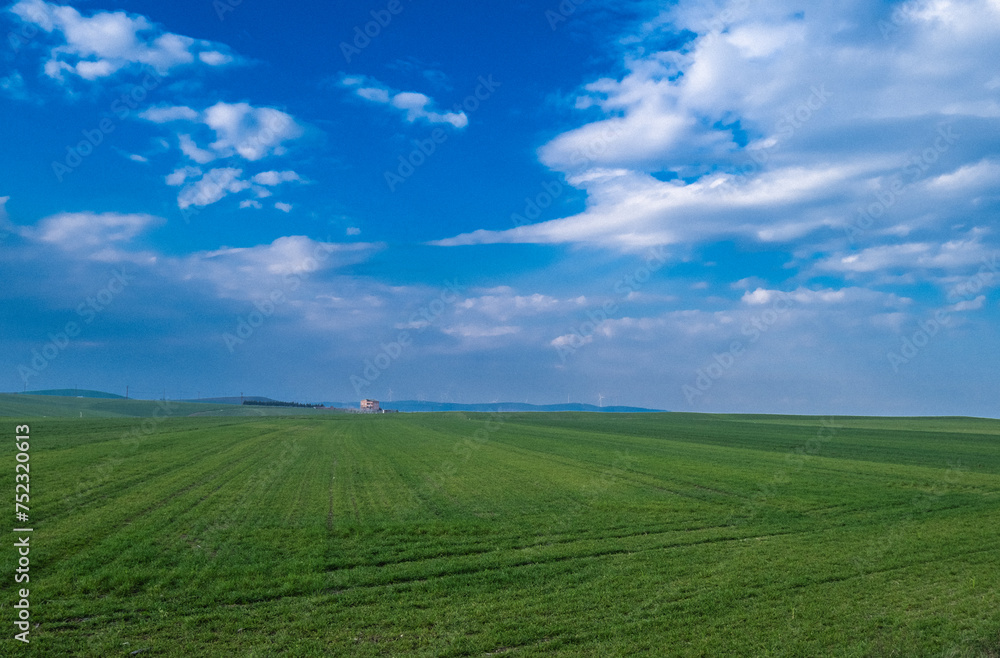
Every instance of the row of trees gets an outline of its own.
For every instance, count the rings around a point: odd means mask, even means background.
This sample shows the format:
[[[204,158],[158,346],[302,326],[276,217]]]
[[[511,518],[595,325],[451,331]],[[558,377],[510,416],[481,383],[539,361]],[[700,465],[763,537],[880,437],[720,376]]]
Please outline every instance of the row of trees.
[[[264,401],[244,400],[243,405],[259,406],[282,407],[319,408],[324,406],[321,404],[308,404],[292,402],[273,401]]]

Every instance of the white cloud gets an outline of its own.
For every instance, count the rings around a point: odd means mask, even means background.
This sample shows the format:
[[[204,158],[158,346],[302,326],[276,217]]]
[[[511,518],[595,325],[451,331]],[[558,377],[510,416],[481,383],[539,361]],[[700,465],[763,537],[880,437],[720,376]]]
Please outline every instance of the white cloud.
[[[143,16],[121,12],[96,11],[86,16],[72,6],[51,4],[40,0],[21,0],[8,9],[24,22],[31,24],[58,39],[59,43],[51,48],[43,70],[50,77],[62,81],[67,73],[90,81],[107,77],[127,67],[138,65],[150,66],[160,75],[165,75],[178,66],[194,64],[196,60],[207,66],[222,66],[233,62],[236,58],[224,52],[226,48],[220,44],[163,31]]]
[[[250,208],[261,209],[262,205],[259,201],[251,199],[247,199],[240,202],[239,206],[241,209]]]
[[[153,107],[143,111],[138,115],[142,118],[155,123],[164,123],[182,120],[195,121],[199,118],[200,114],[188,106],[161,106],[157,107]]]
[[[254,107],[246,103],[230,104],[219,102],[203,111],[203,122],[216,132],[217,140],[209,146],[219,154],[230,154],[234,152],[253,162],[269,155],[281,155],[285,153],[284,142],[297,138],[303,134],[302,128],[290,115],[275,109],[263,107]]]
[[[250,187],[250,182],[241,179],[242,169],[228,167],[212,169],[207,172],[199,179],[184,186],[178,194],[178,206],[183,209],[193,206],[205,206],[215,203],[229,194],[242,191]]]
[[[21,235],[35,242],[53,246],[66,252],[74,252],[80,257],[91,261],[112,262],[128,261],[139,262],[150,262],[156,256],[147,252],[139,252],[127,249],[132,240],[150,228],[166,223],[163,218],[146,214],[98,213],[88,212],[65,212],[45,217],[34,227],[12,227]]]
[[[252,179],[253,182],[260,185],[275,186],[285,182],[301,182],[300,176],[295,171],[266,171],[256,174]]]
[[[859,259],[850,252],[844,229],[864,209],[880,204],[878,222],[863,234],[864,248],[893,248],[884,242],[913,242],[912,232],[924,231],[919,241],[950,243],[954,224],[986,225],[1000,175],[995,157],[984,158],[983,141],[1000,139],[995,67],[983,67],[1000,38],[1000,4],[990,0],[949,3],[907,2],[896,34],[883,35],[877,27],[883,7],[864,3],[823,3],[805,8],[788,0],[748,8],[744,0],[708,3],[676,3],[620,43],[632,45],[623,60],[625,74],[594,80],[582,87],[570,103],[591,118],[538,148],[539,160],[588,195],[584,211],[509,230],[477,230],[431,243],[444,246],[496,243],[568,243],[630,251],[661,244],[696,244],[724,240],[812,245],[801,249],[845,271],[874,265],[875,251]],[[686,31],[697,36],[676,51],[655,50],[662,34]],[[941,136],[945,120],[951,123],[952,137]],[[903,188],[888,194],[897,179]]]
[[[925,185],[933,191],[967,193],[972,191],[985,189],[995,191],[1000,184],[1000,162],[992,159],[984,159],[976,163],[964,165],[949,173],[940,175],[929,180]]]
[[[0,236],[4,237],[15,228],[11,223],[6,208],[6,204],[10,198],[9,196],[0,197]]]
[[[516,334],[520,332],[520,327],[503,325],[499,326],[487,325],[473,325],[463,324],[449,327],[442,327],[442,333],[462,338],[493,338],[503,336]]]
[[[202,165],[219,160],[227,160],[236,165],[242,161],[256,161],[272,156],[281,156],[287,152],[286,143],[301,136],[305,130],[294,118],[280,110],[241,103],[232,104],[219,102],[200,112],[186,106],[162,106],[148,109],[138,116],[143,119],[160,124],[174,124],[178,130],[177,137],[181,153],[191,162]],[[297,172],[269,170],[258,173],[249,180],[242,179],[243,168],[239,166],[218,166],[203,175],[199,167],[189,165],[178,168],[166,178],[167,185],[181,185],[191,178],[202,177],[190,183],[180,193],[177,200],[180,208],[210,205],[231,194],[250,189],[259,199],[273,194],[266,187],[291,182],[304,182]],[[276,207],[287,212],[292,208],[280,201]],[[200,131],[202,143],[194,136]]]
[[[157,123],[176,123],[187,124],[187,128],[177,134],[182,152],[195,162],[202,164],[217,158],[239,157],[249,161],[256,161],[269,156],[284,155],[287,150],[286,143],[302,136],[304,132],[303,127],[289,114],[272,108],[251,106],[247,103],[226,103],[221,101],[199,112],[185,106],[163,106],[147,110],[140,114],[141,118]],[[198,128],[211,130],[215,140],[205,145],[199,145],[189,133]]]
[[[980,295],[971,300],[961,301],[945,308],[946,312],[956,312],[978,310],[982,309],[986,299],[985,295]]]
[[[186,259],[185,276],[213,279],[224,288],[239,288],[248,280],[258,280],[262,274],[273,276],[299,275],[331,268],[363,258],[379,246],[366,243],[339,244],[315,241],[305,236],[284,236],[269,244],[243,248],[228,248],[194,254]]]
[[[361,231],[360,228],[356,227],[348,227],[346,230],[346,235],[351,236],[360,235]]]
[[[984,261],[990,253],[990,249],[984,246],[974,231],[972,236],[951,240],[942,244],[927,242],[912,242],[872,247],[847,255],[831,257],[817,264],[817,269],[847,273],[869,273],[890,270],[943,270],[951,272],[960,272]]]
[[[360,87],[356,89],[356,94],[363,99],[378,103],[386,104],[390,104],[390,96],[387,89],[366,87]]]
[[[30,98],[23,78],[19,71],[15,70],[9,75],[0,79],[0,92],[9,97],[15,100],[26,100]]]
[[[752,292],[745,292],[740,301],[747,306],[756,306],[777,305],[790,306],[798,304],[805,305],[815,305],[876,304],[896,308],[904,307],[912,303],[910,299],[892,294],[859,287],[850,287],[838,289],[811,289],[800,287],[790,292],[761,288],[757,288]]]
[[[182,185],[188,178],[194,178],[202,176],[203,173],[201,169],[197,167],[192,167],[188,167],[178,168],[166,177],[165,181],[167,185],[174,186]]]
[[[206,164],[217,158],[216,155],[210,151],[200,148],[188,134],[178,134],[178,140],[180,149],[183,154],[193,161],[199,164]]]
[[[294,207],[290,204],[282,202],[275,202],[274,207],[282,212],[289,213]]]
[[[233,62],[235,58],[231,55],[216,51],[204,51],[199,54],[199,58],[202,62],[211,66],[222,66]]]
[[[764,280],[756,276],[749,276],[751,277],[746,277],[730,284],[730,288],[734,290],[742,289],[747,290],[750,288],[757,288],[762,287],[766,284]]]
[[[554,348],[567,347],[579,348],[581,346],[591,344],[594,340],[594,334],[589,334],[582,337],[574,333],[558,336],[549,343]]]
[[[403,111],[407,122],[413,123],[419,120],[434,124],[438,123],[449,124],[458,129],[466,127],[468,123],[468,117],[463,111],[445,112],[434,110],[434,100],[422,93],[402,91],[395,91],[376,80],[357,76],[345,76],[341,78],[341,85],[353,89],[357,96],[367,101],[388,106]]]
[[[548,313],[564,312],[568,309],[576,309],[580,305],[574,300],[561,300],[555,297],[539,293],[528,295],[519,295],[509,287],[500,287],[475,296],[469,296],[456,305],[456,309],[459,313],[466,312],[473,312],[503,322],[514,317],[525,317]]]

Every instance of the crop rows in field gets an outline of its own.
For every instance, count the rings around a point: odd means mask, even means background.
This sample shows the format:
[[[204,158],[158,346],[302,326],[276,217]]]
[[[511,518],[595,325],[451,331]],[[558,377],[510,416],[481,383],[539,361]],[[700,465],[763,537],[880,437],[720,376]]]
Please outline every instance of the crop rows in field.
[[[966,419],[747,417],[676,414],[404,414],[384,416],[165,419],[136,443],[121,440],[137,420],[39,420],[33,426],[38,502],[38,645],[66,655],[122,655],[147,647],[147,655],[597,655],[987,655],[1000,639],[996,594],[1000,573],[996,535],[1000,513],[1000,422]]]

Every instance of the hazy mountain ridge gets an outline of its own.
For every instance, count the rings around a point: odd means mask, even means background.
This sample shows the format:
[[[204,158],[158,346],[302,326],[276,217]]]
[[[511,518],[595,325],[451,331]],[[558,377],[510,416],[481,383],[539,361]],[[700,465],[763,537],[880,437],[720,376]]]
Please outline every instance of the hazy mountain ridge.
[[[380,401],[381,406],[386,409],[397,410],[401,412],[430,412],[453,411],[479,412],[542,412],[577,411],[591,412],[622,413],[663,412],[664,410],[625,406],[608,406],[600,407],[595,405],[580,403],[568,403],[549,405],[536,405],[527,403],[511,402],[477,403],[467,404],[409,400],[394,401]],[[340,408],[357,409],[359,403],[329,402],[323,404]]]

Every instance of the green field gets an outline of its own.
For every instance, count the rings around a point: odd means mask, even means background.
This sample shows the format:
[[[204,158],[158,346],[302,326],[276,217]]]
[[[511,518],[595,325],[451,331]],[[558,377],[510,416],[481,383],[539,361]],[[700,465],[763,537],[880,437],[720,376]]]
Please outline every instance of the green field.
[[[250,418],[41,418],[31,423],[32,630],[30,646],[13,641],[14,585],[7,575],[0,596],[8,637],[0,639],[0,654],[51,656],[327,656],[1000,656],[1000,421],[954,418],[901,419],[665,414],[455,414],[297,415]],[[14,494],[14,426],[28,418],[4,418],[8,439],[3,489]],[[3,573],[13,574],[16,556],[10,544],[0,552]]]

